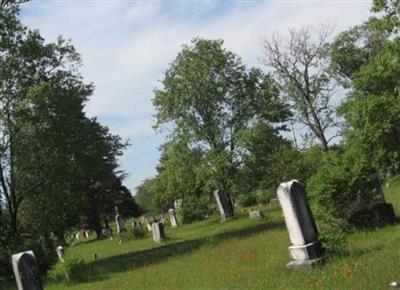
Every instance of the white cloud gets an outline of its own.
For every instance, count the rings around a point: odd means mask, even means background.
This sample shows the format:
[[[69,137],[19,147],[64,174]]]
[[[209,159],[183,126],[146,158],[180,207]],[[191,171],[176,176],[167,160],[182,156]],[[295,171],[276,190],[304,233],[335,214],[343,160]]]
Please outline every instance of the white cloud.
[[[126,138],[131,138],[134,145],[127,150],[126,155],[121,160],[122,166],[130,175],[127,183],[132,187],[147,176],[153,174],[159,153],[156,148],[165,139],[165,134],[156,135],[151,128],[154,110],[151,103],[153,92],[169,63],[174,59],[184,43],[189,43],[191,39],[197,36],[208,38],[221,38],[225,40],[225,47],[240,55],[245,63],[252,66],[262,66],[259,61],[262,51],[260,44],[262,36],[273,31],[285,32],[288,28],[321,22],[336,23],[337,31],[362,22],[369,14],[370,1],[195,1],[182,2],[140,1],[42,1],[38,0],[22,5],[22,20],[31,27],[39,29],[47,41],[54,41],[59,34],[72,39],[73,44],[82,55],[84,65],[81,71],[87,81],[93,81],[96,86],[96,93],[89,102],[86,111],[91,116],[95,115],[114,132]]]

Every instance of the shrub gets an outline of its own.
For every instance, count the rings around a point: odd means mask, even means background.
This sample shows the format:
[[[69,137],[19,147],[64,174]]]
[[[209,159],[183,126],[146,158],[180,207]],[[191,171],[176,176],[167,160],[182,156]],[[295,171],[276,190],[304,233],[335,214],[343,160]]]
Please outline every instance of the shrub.
[[[272,194],[271,193],[270,191],[264,190],[262,191],[258,194],[256,198],[257,202],[257,203],[262,204],[268,204]]]
[[[311,206],[316,217],[323,241],[326,247],[333,251],[340,251],[345,242],[344,237],[345,232],[357,227],[364,226],[365,220],[361,215],[368,204],[372,203],[378,194],[376,186],[376,172],[369,166],[368,161],[361,158],[349,151],[344,154],[339,154],[335,152],[328,152],[321,161],[321,165],[317,172],[310,178],[307,184],[307,189],[310,200]]]
[[[195,196],[186,196],[183,200],[179,212],[182,217],[183,224],[184,223],[189,223],[198,220],[204,220],[209,213],[210,215],[209,200],[208,196],[203,196],[199,197]]]
[[[146,235],[146,230],[142,227],[135,227],[134,229],[130,229],[126,232],[120,233],[119,236],[121,240],[125,242],[127,241],[144,238]]]
[[[257,199],[255,195],[253,194],[239,194],[238,197],[238,202],[241,206],[246,207],[254,205],[257,203]]]
[[[65,255],[64,262],[57,262],[50,270],[48,274],[49,279],[58,282],[78,282],[85,281],[87,275],[86,270],[85,263],[82,257],[78,255]]]

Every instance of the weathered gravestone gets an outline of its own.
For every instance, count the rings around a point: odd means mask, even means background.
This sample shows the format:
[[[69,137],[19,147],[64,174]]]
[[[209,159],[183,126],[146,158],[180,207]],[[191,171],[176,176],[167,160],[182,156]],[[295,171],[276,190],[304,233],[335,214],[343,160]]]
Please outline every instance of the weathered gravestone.
[[[12,256],[12,264],[18,290],[43,290],[40,274],[39,268],[35,257],[33,251],[26,251],[28,252],[23,252],[16,254]]]
[[[139,228],[140,227],[139,223],[135,220],[133,220],[131,224],[133,230],[134,229]]]
[[[144,220],[144,224],[148,231],[152,231],[152,227],[147,217],[144,217],[143,222]]]
[[[263,214],[264,213],[258,210],[253,210],[249,212],[249,218],[252,219],[261,219],[265,217],[265,215]]]
[[[160,243],[165,240],[164,226],[163,225],[161,222],[156,222],[152,224],[152,228],[153,240],[155,243]]]
[[[222,221],[226,221],[225,220],[234,216],[234,210],[232,201],[227,193],[222,190],[217,190],[213,192],[216,199],[220,213]]]
[[[168,211],[170,219],[171,225],[173,227],[178,227],[178,222],[176,216],[175,210],[173,209],[169,209]]]
[[[63,246],[58,246],[56,249],[57,255],[60,261],[63,262],[64,262],[64,250]]]
[[[293,180],[279,185],[277,193],[282,208],[285,221],[289,234],[290,240],[292,244],[289,248],[289,254],[292,260],[287,265],[288,270],[305,270],[322,261],[324,257],[324,250],[318,237],[318,230],[306,196],[304,188],[300,182]]]
[[[115,208],[115,220],[117,227],[117,233],[121,233],[125,231],[126,231],[125,223],[124,222],[122,218],[119,214],[117,205]]]
[[[183,201],[183,199],[176,199],[178,200],[174,200],[174,209],[176,210],[180,209]]]

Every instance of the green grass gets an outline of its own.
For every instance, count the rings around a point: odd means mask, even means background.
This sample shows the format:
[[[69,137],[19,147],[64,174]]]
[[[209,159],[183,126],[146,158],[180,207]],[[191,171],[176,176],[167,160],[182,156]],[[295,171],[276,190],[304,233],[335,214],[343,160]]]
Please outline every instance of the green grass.
[[[324,266],[305,272],[288,272],[285,266],[289,259],[287,248],[290,244],[287,231],[284,225],[279,207],[263,207],[268,217],[261,221],[250,220],[244,212],[237,218],[224,223],[219,222],[218,217],[214,217],[206,221],[185,225],[177,229],[166,227],[167,242],[161,245],[153,245],[150,235],[143,239],[126,242],[119,244],[120,239],[82,242],[68,249],[68,254],[79,254],[86,260],[87,282],[69,285],[46,283],[45,290],[80,289],[94,290],[167,289],[347,289],[388,289],[389,282],[400,281],[400,223],[382,228],[354,233],[349,236],[346,255],[339,257],[331,257]],[[387,190],[386,197],[388,202],[393,202],[398,213],[400,209],[400,185]],[[92,257],[93,253],[97,253],[98,258],[95,262]]]

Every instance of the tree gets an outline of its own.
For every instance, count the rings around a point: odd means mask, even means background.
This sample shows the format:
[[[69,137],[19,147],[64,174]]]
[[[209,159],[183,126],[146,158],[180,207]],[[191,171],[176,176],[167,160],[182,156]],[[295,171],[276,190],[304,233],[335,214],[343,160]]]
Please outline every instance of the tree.
[[[400,171],[399,131],[400,132],[399,86],[398,76],[400,72],[400,64],[397,57],[400,50],[400,39],[396,33],[396,18],[399,14],[395,1],[374,1],[374,8],[375,12],[385,12],[376,17],[372,17],[364,23],[340,34],[335,40],[332,46],[332,66],[336,73],[346,77],[351,84],[351,89],[339,110],[340,114],[345,118],[346,124],[345,138],[347,143],[361,150],[381,176],[383,179],[388,173],[397,175]]]
[[[1,194],[5,199],[5,206],[7,210],[7,217],[13,233],[17,234],[17,219],[20,205],[23,200],[46,180],[44,175],[40,178],[33,179],[21,169],[31,166],[37,167],[31,159],[22,157],[27,153],[25,144],[29,143],[26,128],[26,123],[23,119],[24,114],[22,107],[27,106],[27,96],[33,86],[47,80],[66,77],[66,82],[73,82],[79,79],[71,75],[80,64],[79,56],[71,45],[60,38],[56,43],[46,44],[38,31],[31,31],[22,25],[17,18],[18,9],[13,7],[0,10],[0,73],[1,77],[0,92],[0,119],[1,123],[0,142],[0,161],[1,167],[0,174]],[[82,97],[80,104],[86,100]],[[44,129],[46,124],[42,123]]]
[[[298,30],[293,29],[289,31],[289,37],[285,38],[279,34],[273,34],[265,38],[263,44],[265,58],[264,59],[265,64],[272,67],[278,78],[281,90],[294,109],[295,116],[297,121],[307,126],[314,137],[318,140],[325,151],[328,150],[328,145],[331,140],[337,136],[337,132],[331,137],[329,137],[328,131],[337,129],[338,122],[335,118],[335,111],[331,101],[335,92],[336,84],[331,77],[329,71],[329,62],[326,57],[329,51],[328,40],[332,32],[332,28],[326,25],[322,25],[317,27],[313,26],[304,27]]]
[[[247,70],[238,57],[232,53],[223,49],[221,40],[214,40],[194,39],[190,46],[185,45],[167,71],[162,84],[162,88],[156,89],[153,103],[156,109],[156,127],[160,128],[163,124],[172,124],[174,130],[173,134],[174,138],[187,138],[189,146],[200,146],[204,152],[207,167],[215,181],[216,186],[227,191],[231,189],[234,175],[241,161],[240,156],[241,152],[238,147],[237,138],[240,131],[246,128],[256,120],[263,120],[270,123],[278,123],[284,121],[289,114],[285,105],[279,100],[277,88],[271,77],[263,73],[258,69]]]

